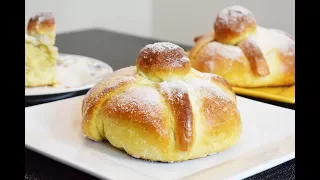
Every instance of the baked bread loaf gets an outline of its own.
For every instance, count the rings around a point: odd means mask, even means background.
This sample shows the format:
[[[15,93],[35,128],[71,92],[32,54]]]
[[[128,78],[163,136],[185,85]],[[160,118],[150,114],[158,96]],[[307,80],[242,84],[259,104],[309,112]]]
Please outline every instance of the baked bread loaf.
[[[131,156],[148,160],[166,162],[175,162],[202,157],[222,151],[234,145],[239,140],[242,130],[241,121],[236,102],[236,97],[231,87],[222,77],[212,74],[202,73],[191,68],[191,64],[183,49],[175,44],[164,42],[146,45],[139,53],[136,60],[136,65],[118,70],[107,76],[88,91],[84,98],[82,106],[82,130],[86,137],[95,141],[107,140],[114,146],[125,151]]]
[[[295,84],[295,41],[286,33],[280,30],[265,28],[257,25],[255,18],[251,11],[241,6],[232,6],[224,9],[219,12],[215,21],[213,31],[204,35],[194,38],[195,44],[190,50],[188,54],[192,67],[202,72],[213,73],[223,77],[233,86],[248,88],[259,87],[264,87],[287,86]]]
[[[51,13],[39,13],[34,16],[30,18],[27,26],[27,32],[25,35],[25,86],[28,87],[41,86],[54,85],[56,82],[56,66],[58,51],[58,47],[54,46],[55,42],[56,30],[55,19]]]

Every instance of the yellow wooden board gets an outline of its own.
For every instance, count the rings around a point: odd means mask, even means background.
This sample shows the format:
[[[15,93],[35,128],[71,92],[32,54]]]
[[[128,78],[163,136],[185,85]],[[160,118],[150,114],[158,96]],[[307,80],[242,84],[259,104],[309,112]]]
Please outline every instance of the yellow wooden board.
[[[266,99],[275,101],[293,104],[295,104],[295,85],[287,87],[262,88],[247,88],[233,87],[233,89],[237,94],[242,95],[252,96],[253,97]]]

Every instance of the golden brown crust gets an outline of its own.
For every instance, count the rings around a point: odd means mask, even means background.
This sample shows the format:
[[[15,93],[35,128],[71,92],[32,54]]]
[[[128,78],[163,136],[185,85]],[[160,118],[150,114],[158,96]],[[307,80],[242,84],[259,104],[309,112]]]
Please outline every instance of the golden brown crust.
[[[288,86],[293,84],[290,82],[295,82],[295,50],[293,47],[286,52],[285,53],[281,51],[278,51],[274,54],[278,54],[277,55],[280,60],[281,65],[282,65],[280,70],[283,74],[283,77],[282,77],[286,83],[287,87]]]
[[[192,108],[188,92],[187,86],[178,82],[177,84],[170,83],[170,86],[166,83],[160,83],[159,90],[163,95],[167,101],[167,105],[169,109],[174,124],[171,125],[175,128],[174,129],[177,148],[183,151],[188,151],[190,147],[191,147],[193,143],[194,133],[194,126],[193,121],[194,121],[192,112]]]
[[[254,40],[249,37],[249,38],[246,39],[240,42],[238,46],[241,48],[244,54],[248,60],[252,71],[257,75],[260,76],[265,76],[270,74],[269,68],[267,63],[265,59],[261,50],[254,41]]]
[[[232,92],[233,91],[232,87],[225,79],[220,76],[212,76],[210,79],[217,84],[221,85],[221,87],[223,87],[227,90]]]
[[[147,97],[152,95],[157,96],[160,94],[153,88],[149,87],[130,87],[122,93],[118,94],[104,102],[101,109],[100,114],[104,116],[109,119],[112,119],[116,121],[124,121],[119,123],[126,125],[129,122],[138,125],[150,134],[159,137],[169,136],[168,130],[166,126],[165,121],[162,121],[162,112],[164,111],[163,107],[155,103],[149,103]],[[142,93],[144,92],[152,93],[147,95]]]
[[[188,58],[182,62],[184,51],[179,48],[175,48],[171,51],[165,48],[159,51],[159,47],[170,46],[161,43],[148,50],[139,54],[137,60],[137,65],[119,70],[105,77],[88,92],[84,98],[82,106],[82,131],[90,139],[97,141],[106,139],[114,146],[125,151],[132,156],[155,161],[172,162],[188,160],[206,156],[223,150],[234,145],[238,141],[241,134],[241,119],[237,109],[235,95],[230,85],[222,77],[197,71],[184,65],[190,63]],[[155,60],[146,59],[144,55]],[[168,74],[158,74],[163,71]],[[173,67],[171,63],[177,63]],[[152,72],[149,68],[155,68]]]
[[[233,6],[225,9],[220,12],[215,23],[214,36],[205,35],[198,38],[188,55],[192,64],[192,67],[202,72],[218,74],[224,78],[233,86],[249,88],[260,87],[272,87],[293,85],[295,82],[294,74],[295,70],[295,45],[294,38],[282,31],[274,29],[268,29],[256,25],[252,13],[243,7]],[[234,35],[231,31],[238,33]]]
[[[55,19],[52,13],[48,12],[42,12],[36,14],[28,20],[27,31],[28,35],[33,36],[42,41],[44,40],[42,39],[46,39],[46,44],[51,44],[51,45],[55,44],[56,28]]]
[[[192,60],[196,58],[198,51],[201,50],[202,47],[208,43],[214,40],[214,33],[213,31],[209,33],[207,33],[207,34],[200,37],[195,41],[195,45],[189,50],[188,56],[191,62],[192,66],[195,66],[192,64],[197,62],[192,62]]]
[[[204,37],[201,35],[197,36],[196,36],[193,41],[195,42],[193,43],[196,43],[201,39]]]
[[[186,54],[182,48],[174,44],[165,42],[166,43],[157,43],[150,45],[145,46],[139,53],[137,57],[136,63],[137,65],[138,71],[142,71],[149,79],[157,81],[166,80],[171,78],[183,76],[190,71],[191,67],[191,63],[188,59]]]
[[[92,129],[95,125],[91,119],[95,119],[98,112],[99,106],[108,98],[113,95],[117,91],[126,89],[133,82],[137,81],[136,77],[132,76],[135,72],[133,68],[129,68],[127,69],[122,69],[117,71],[116,70],[114,74],[107,76],[101,81],[95,85],[95,88],[90,89],[87,93],[83,101],[82,108],[82,114],[83,118],[82,123],[82,127],[85,134],[90,137],[94,140],[101,140],[103,137],[100,132],[95,133]],[[116,75],[122,75],[125,77],[120,78]]]
[[[213,141],[217,142],[222,141],[222,143],[218,145],[217,149],[221,151],[230,147],[230,142],[234,142],[240,139],[238,135],[242,133],[242,126],[239,124],[241,123],[237,117],[239,116],[239,112],[236,109],[235,104],[230,101],[224,99],[218,98],[217,94],[213,93],[208,90],[208,94],[211,96],[204,97],[202,103],[200,107],[200,112],[205,116],[203,117],[207,120],[206,124],[207,128],[205,130],[208,135],[214,135],[224,133],[222,136],[216,136]],[[225,137],[230,137],[228,140],[224,141]],[[226,115],[231,119],[225,119]],[[215,113],[209,113],[213,111]]]
[[[224,9],[220,11],[216,19],[214,26],[215,36],[215,40],[221,43],[234,45],[235,44],[236,44],[245,38],[249,35],[255,32],[256,28],[256,21],[252,13],[247,9],[240,6],[232,6]]]
[[[35,32],[41,34],[43,33],[41,32],[50,32],[55,31],[55,20],[53,14],[48,12],[42,12],[37,14],[36,14],[32,17],[29,20],[27,28],[27,32],[31,34],[32,34]]]
[[[221,76],[209,73],[202,73],[194,69],[193,68],[193,73],[197,78],[209,80],[211,81],[217,85],[233,98],[234,101],[236,101],[236,97],[231,85],[222,77]]]
[[[217,150],[216,153],[226,149],[239,140],[242,130],[240,116],[237,107],[235,96],[231,91],[226,90],[228,87],[219,86],[219,84],[212,83],[210,86],[204,86],[200,85],[203,80],[191,80],[187,82],[188,86],[195,87],[198,91],[194,94],[193,98],[197,100],[197,108],[199,108],[196,115],[202,117],[196,121],[197,125],[201,124],[202,128],[196,132],[200,131],[207,136],[211,136],[212,138],[207,138],[199,139],[200,143],[206,144]],[[205,79],[210,77],[207,74],[202,77]],[[201,146],[196,148],[201,149]]]

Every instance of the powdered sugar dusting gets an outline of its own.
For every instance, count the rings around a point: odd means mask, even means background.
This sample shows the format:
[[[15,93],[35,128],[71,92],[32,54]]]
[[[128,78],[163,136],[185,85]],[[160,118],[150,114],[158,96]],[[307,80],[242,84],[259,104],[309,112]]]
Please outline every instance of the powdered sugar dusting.
[[[170,67],[174,68],[183,67],[184,63],[190,62],[188,61],[190,60],[186,57],[181,57],[183,58],[172,60],[170,63]]]
[[[141,51],[145,50],[146,49],[151,49],[153,53],[159,53],[164,51],[178,49],[179,47],[179,46],[169,42],[157,42],[159,43],[150,44],[146,45]]]
[[[48,20],[53,17],[44,16],[40,16],[38,19],[38,24],[40,24],[46,20]]]
[[[242,32],[244,29],[244,25],[242,24],[238,25],[239,19],[240,19],[244,17],[248,17],[247,20],[248,21],[250,22],[255,20],[253,16],[252,12],[247,9],[243,7],[238,5],[233,5],[235,6],[232,6],[225,8],[219,12],[218,16],[219,18],[217,22],[215,23],[220,23],[229,27],[234,31],[237,32]]]
[[[114,108],[113,111],[119,111],[125,114],[132,115],[134,116],[140,114],[140,118],[139,122],[148,123],[155,127],[159,134],[164,134],[168,132],[162,128],[162,123],[159,118],[160,118],[162,110],[161,101],[161,96],[159,92],[154,88],[147,86],[140,86],[138,87],[132,87],[128,89],[122,93],[118,95],[113,96],[111,103],[109,106]]]
[[[50,20],[50,21],[54,20],[54,17],[52,13],[50,12],[41,12],[36,14],[32,17],[31,18],[32,20],[36,20],[37,24],[36,23],[36,28],[38,28],[40,24],[41,24],[45,21]]]
[[[95,85],[93,89],[92,87],[88,92],[85,99],[84,100],[84,107],[87,106],[87,108],[90,106],[85,105],[89,103],[94,104],[98,103],[100,101],[101,97],[103,97],[107,94],[113,91],[116,91],[119,87],[128,82],[132,82],[135,78],[134,76],[123,76],[109,77],[113,75],[112,74],[108,74],[105,78],[110,78],[108,81],[102,80]],[[86,111],[85,109],[84,113]]]
[[[267,29],[262,27],[258,27],[256,33],[250,38],[255,41],[261,49],[263,53],[266,53],[271,50],[275,48],[279,50],[284,53],[288,53],[288,55],[293,55],[295,48],[295,41],[289,37],[275,29]]]
[[[136,73],[135,69],[136,68],[131,66],[129,67],[123,68],[115,71],[112,73],[105,75],[102,80],[99,81],[94,87],[89,90],[84,101],[84,108],[85,106],[89,107],[85,104],[91,103],[89,104],[95,104],[99,102],[101,97],[103,97],[107,94],[113,91],[115,91],[120,87],[127,83],[133,82],[136,78],[134,75]]]
[[[55,19],[54,18],[54,17],[52,13],[50,12],[41,12],[36,14],[32,17],[30,18],[34,20],[35,19],[39,20],[37,21],[39,25],[40,24],[44,21],[47,20]]]
[[[117,108],[121,108],[121,111],[130,114],[137,113],[137,111],[142,111],[147,112],[149,117],[145,117],[145,119],[147,119],[152,120],[154,116],[158,118],[158,116],[161,110],[160,101],[160,94],[153,88],[146,86],[142,86],[140,87],[132,87],[120,94],[113,97],[114,106],[115,110]]]
[[[200,71],[193,69],[193,71],[192,72],[196,75],[203,78],[208,79],[208,80],[212,78],[215,78],[222,77],[216,74],[211,73],[207,73],[201,72]]]
[[[102,89],[100,88],[106,89],[106,88],[110,89],[114,89],[120,87],[121,85],[121,84],[132,81],[136,78],[133,76],[117,76],[119,77],[115,77],[110,80],[107,84],[101,83],[102,84],[97,84],[95,88],[99,88]]]
[[[203,98],[212,96],[213,94],[217,97],[222,100],[231,100],[232,97],[231,97],[219,87],[214,83],[208,79],[209,80],[204,79],[200,79],[196,78],[198,79],[190,79],[186,80],[186,82],[189,87],[193,91],[198,92],[196,93],[201,95],[200,96],[201,100]]]
[[[208,44],[206,48],[206,53],[210,56],[215,56],[217,55],[229,60],[239,60],[241,56],[245,56],[244,55],[242,51],[239,47],[235,46],[222,44],[218,42],[212,42]]]
[[[146,109],[147,111],[150,110],[150,112],[155,111],[160,109],[155,107],[160,103],[160,96],[158,92],[154,88],[146,86],[142,86],[138,87],[133,87],[127,90],[119,95],[115,97],[117,103],[118,103],[117,107],[129,107],[124,105],[129,105],[131,104],[136,106],[140,109]],[[127,111],[131,111],[131,109],[127,109]]]
[[[243,7],[238,5],[234,5],[234,6],[227,7],[220,11],[219,16],[221,18],[227,22],[237,21],[237,19],[243,16],[251,16],[252,14],[252,12],[247,9]]]
[[[184,82],[175,80],[168,82],[166,81],[159,83],[160,87],[160,92],[168,95],[168,98],[175,98],[180,99],[182,98],[184,94],[188,94],[188,87]],[[170,99],[169,100],[173,101],[176,99]]]
[[[148,61],[149,66],[157,66],[162,68],[163,69],[167,69],[171,71],[174,69],[177,69],[185,66],[186,63],[190,63],[190,61],[186,55],[183,49],[177,45],[174,44],[169,42],[157,42],[159,43],[149,44],[147,45],[143,48],[142,49],[139,54],[140,58],[143,58],[143,61]]]

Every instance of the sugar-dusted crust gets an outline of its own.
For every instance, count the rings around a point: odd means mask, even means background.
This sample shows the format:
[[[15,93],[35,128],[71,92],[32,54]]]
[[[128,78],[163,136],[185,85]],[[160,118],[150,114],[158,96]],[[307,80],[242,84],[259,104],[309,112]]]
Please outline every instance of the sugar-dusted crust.
[[[295,84],[295,43],[294,39],[281,30],[265,28],[257,25],[252,12],[245,8],[240,6],[232,6],[224,9],[219,12],[214,25],[214,31],[209,35],[198,36],[194,39],[195,43],[188,55],[192,64],[192,67],[202,72],[212,73],[217,74],[223,77],[233,86],[252,88],[253,87],[264,87],[287,86]]]
[[[224,44],[229,44],[233,45],[236,44],[247,37],[249,35],[255,32],[257,24],[256,23],[255,17],[253,16],[252,12],[245,8],[241,6],[235,5],[236,6],[232,6],[222,9],[219,13],[214,24],[215,40]]]
[[[191,64],[186,54],[182,48],[174,44],[167,42],[157,43],[148,45],[143,48],[138,55],[136,62],[138,70],[142,72],[152,80],[156,80],[160,81],[163,80],[167,80],[173,78],[181,77],[188,73],[191,69]]]
[[[137,56],[137,65],[121,69],[107,76],[92,88],[86,95],[83,101],[82,112],[82,128],[85,135],[90,139],[97,141],[106,139],[114,146],[120,149],[124,149],[127,153],[134,157],[156,161],[171,162],[182,161],[202,157],[225,150],[238,142],[242,131],[241,120],[236,104],[236,97],[230,85],[220,76],[200,72],[190,67],[190,62],[182,48],[173,44],[164,42],[145,46]]]
[[[38,41],[40,41],[44,44],[54,45],[55,44],[56,28],[55,19],[52,13],[48,12],[42,12],[36,14],[28,20],[27,31],[28,35],[35,37]]]
[[[58,47],[54,46],[55,40],[55,20],[52,13],[38,13],[30,18],[27,26],[27,30],[25,34],[25,86],[28,87],[51,86],[55,85],[57,83],[56,64],[58,52]]]

